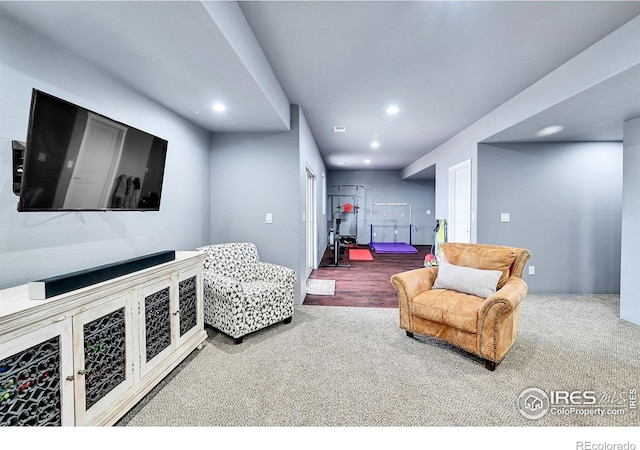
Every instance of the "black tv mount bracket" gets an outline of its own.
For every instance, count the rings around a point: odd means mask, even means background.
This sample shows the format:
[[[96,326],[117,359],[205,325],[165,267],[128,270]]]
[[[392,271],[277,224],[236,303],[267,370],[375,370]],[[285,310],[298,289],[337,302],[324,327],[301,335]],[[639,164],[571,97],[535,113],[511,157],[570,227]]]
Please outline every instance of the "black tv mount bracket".
[[[26,148],[25,143],[20,141],[12,140],[12,157],[13,187],[13,191],[15,195],[20,196],[21,184],[24,166],[25,148]]]

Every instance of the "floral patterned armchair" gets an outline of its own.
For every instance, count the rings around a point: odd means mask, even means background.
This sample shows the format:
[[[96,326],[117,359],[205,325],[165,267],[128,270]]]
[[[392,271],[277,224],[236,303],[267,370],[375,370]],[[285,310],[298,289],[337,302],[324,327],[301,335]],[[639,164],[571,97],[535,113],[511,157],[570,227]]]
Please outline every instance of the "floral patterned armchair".
[[[206,324],[234,338],[236,344],[241,344],[245,335],[279,322],[290,323],[294,314],[294,286],[298,276],[293,269],[260,261],[257,248],[254,243],[224,243],[200,247],[195,250],[206,252],[203,274],[204,300],[204,320]]]

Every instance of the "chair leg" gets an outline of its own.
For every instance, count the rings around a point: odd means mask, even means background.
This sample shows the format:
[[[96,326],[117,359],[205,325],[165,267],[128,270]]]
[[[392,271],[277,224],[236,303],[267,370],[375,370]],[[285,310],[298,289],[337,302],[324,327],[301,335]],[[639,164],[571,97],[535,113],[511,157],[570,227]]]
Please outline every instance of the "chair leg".
[[[241,344],[243,341],[243,336],[236,338],[234,338],[234,344],[237,345]]]
[[[289,318],[285,318],[283,321],[284,324],[288,324],[292,322],[292,317],[287,317]]]
[[[413,332],[409,331],[406,331],[406,335],[410,338],[413,338],[414,336]]]
[[[496,362],[487,360],[485,364],[486,369],[487,369],[490,371],[495,371],[497,364]]]

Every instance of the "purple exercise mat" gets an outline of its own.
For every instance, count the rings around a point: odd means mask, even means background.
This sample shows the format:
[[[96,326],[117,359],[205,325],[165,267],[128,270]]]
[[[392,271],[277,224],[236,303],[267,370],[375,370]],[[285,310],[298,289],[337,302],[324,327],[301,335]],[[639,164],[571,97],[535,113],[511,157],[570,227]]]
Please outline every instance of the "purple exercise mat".
[[[370,245],[371,249],[377,253],[418,253],[418,250],[414,247],[410,245],[403,242],[401,243],[389,243],[375,242],[371,242]]]

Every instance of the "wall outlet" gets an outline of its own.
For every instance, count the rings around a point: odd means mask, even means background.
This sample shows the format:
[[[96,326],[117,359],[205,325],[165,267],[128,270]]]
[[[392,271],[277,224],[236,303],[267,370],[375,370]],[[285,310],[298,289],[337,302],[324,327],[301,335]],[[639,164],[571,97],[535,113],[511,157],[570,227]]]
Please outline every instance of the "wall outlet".
[[[535,266],[529,266],[528,269],[528,274],[531,275],[535,275]]]
[[[501,213],[500,216],[500,221],[504,223],[510,222],[510,213]]]

